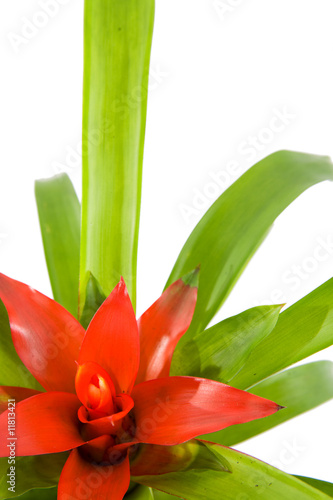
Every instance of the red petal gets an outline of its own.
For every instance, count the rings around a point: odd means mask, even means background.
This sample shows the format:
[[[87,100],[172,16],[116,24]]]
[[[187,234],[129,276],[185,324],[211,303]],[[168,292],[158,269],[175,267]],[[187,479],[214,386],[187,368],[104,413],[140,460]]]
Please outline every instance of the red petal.
[[[190,283],[197,277],[198,269],[187,280],[180,279],[171,285],[161,296],[141,317],[138,321],[140,340],[140,365],[136,384],[144,381],[168,376],[170,370],[171,362],[174,350],[178,342],[190,325],[196,304],[197,294],[197,287]]]
[[[55,453],[66,451],[85,443],[79,432],[79,424],[77,413],[81,403],[76,396],[68,393],[51,392],[37,395],[23,401],[17,404],[15,412],[16,416],[15,421],[15,436],[8,435],[8,413],[7,411],[0,415],[0,435],[9,439],[4,438],[0,440],[0,457],[8,456],[8,449],[7,445],[12,440],[15,444],[15,452],[17,456],[26,456]]]
[[[136,436],[139,441],[152,444],[171,445],[182,443],[202,434],[214,432],[235,424],[243,423],[275,413],[280,407],[273,402],[223,384],[210,380],[188,377],[170,377],[142,383],[134,387],[132,394],[137,428]]]
[[[80,499],[99,500],[103,499],[122,500],[126,494],[130,481],[130,473],[128,456],[124,461],[118,465],[110,466],[101,466],[90,463],[81,456],[78,449],[72,451],[63,469],[58,486],[58,500],[67,500]]]
[[[76,370],[75,360],[77,360],[80,346],[85,332],[83,328],[71,314],[56,302],[26,285],[0,274],[0,296],[3,301],[8,312],[14,346],[19,356],[25,365],[42,386],[49,391],[58,391],[75,392],[74,381]]]
[[[29,398],[38,394],[41,392],[36,390],[18,387],[0,386],[0,414],[7,410],[9,406],[8,405],[8,400],[14,400],[10,402],[15,404],[15,405],[19,402]],[[9,408],[13,408],[13,404],[11,404]]]
[[[134,384],[138,369],[139,361],[139,341],[138,330],[134,312],[124,281],[122,279],[120,282],[101,306],[93,318],[87,330],[82,346],[79,357],[79,364],[91,361],[96,362],[108,372],[112,379],[115,385],[117,393],[130,392]]]

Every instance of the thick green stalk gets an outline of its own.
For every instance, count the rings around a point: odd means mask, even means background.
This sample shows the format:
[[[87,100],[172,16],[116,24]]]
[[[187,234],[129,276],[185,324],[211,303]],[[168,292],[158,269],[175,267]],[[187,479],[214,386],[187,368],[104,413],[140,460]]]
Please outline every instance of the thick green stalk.
[[[95,277],[105,295],[109,294],[123,275],[132,300],[135,305],[138,234],[141,196],[142,168],[146,115],[150,56],[154,17],[154,0],[85,0],[84,56],[83,119],[83,178],[82,201],[82,228],[80,270],[80,310],[82,311],[86,297],[86,287],[91,274]]]

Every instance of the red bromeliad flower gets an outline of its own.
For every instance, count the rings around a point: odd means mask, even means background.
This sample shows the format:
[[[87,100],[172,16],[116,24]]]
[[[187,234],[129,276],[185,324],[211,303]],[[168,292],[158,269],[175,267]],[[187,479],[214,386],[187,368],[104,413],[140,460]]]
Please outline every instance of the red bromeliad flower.
[[[102,478],[90,492],[90,499],[123,499],[130,482],[130,473],[137,475],[164,473],[167,460],[172,461],[172,454],[167,455],[170,447],[186,442],[202,434],[218,431],[228,426],[267,416],[281,408],[277,404],[215,381],[191,377],[170,377],[169,372],[173,353],[177,343],[190,325],[196,302],[197,289],[188,279],[175,281],[137,322],[123,279],[97,311],[86,331],[72,315],[56,302],[21,283],[0,274],[0,295],[7,309],[15,348],[22,361],[46,392],[14,387],[1,387],[1,394],[17,399],[16,418],[17,456],[26,456],[71,451],[61,474],[58,489],[58,499],[65,500],[78,498],[76,478],[83,484],[89,476],[99,470]],[[7,411],[3,407],[0,419],[0,434],[6,436],[8,425]],[[1,440],[0,456],[7,456],[8,450],[6,440]]]

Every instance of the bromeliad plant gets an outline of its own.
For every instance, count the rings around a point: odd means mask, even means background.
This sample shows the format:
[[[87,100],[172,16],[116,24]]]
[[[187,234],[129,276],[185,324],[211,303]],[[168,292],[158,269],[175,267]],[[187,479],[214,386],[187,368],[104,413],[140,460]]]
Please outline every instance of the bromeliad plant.
[[[80,498],[81,481],[92,499],[110,498],[122,499],[128,490],[131,474],[135,476],[176,471],[183,468],[204,467],[225,471],[230,469],[199,441],[189,441],[196,436],[269,415],[281,408],[275,403],[216,381],[192,377],[169,377],[172,354],[178,340],[187,329],[191,321],[196,300],[197,288],[190,283],[191,277],[176,282],[144,313],[137,324],[125,284],[122,279],[94,316],[86,331],[62,306],[25,285],[2,275],[0,279],[0,292],[8,312],[14,344],[22,361],[46,392],[14,387],[2,387],[2,398],[21,401],[17,406],[17,427],[14,432],[17,442],[17,453],[21,456],[58,453],[72,450],[61,473],[58,489],[58,499]],[[0,433],[5,436],[8,426],[8,416],[6,410],[0,417]],[[89,476],[94,476],[97,472],[102,476],[94,489],[89,481]],[[2,440],[0,452],[3,457],[8,453],[8,441]],[[53,357],[49,356],[57,339],[61,342]]]
[[[213,499],[309,499],[323,500],[333,496],[333,485],[310,478],[293,477],[229,447],[321,404],[333,397],[332,363],[320,362],[284,369],[333,343],[333,279],[280,314],[281,305],[256,307],[206,329],[278,215],[301,193],[318,182],[333,179],[333,166],[329,158],[284,151],[273,154],[253,167],[216,200],[191,234],[177,260],[162,296],[136,321],[135,310],[137,248],[148,75],[154,11],[154,0],[85,0],[85,38],[83,116],[84,137],[82,209],[70,181],[65,174],[36,183],[36,196],[47,264],[55,301],[21,283],[0,274],[0,339],[1,373],[0,406],[1,498],[80,500],[85,499],[165,500],[176,496],[190,500]],[[13,448],[16,477],[12,489],[8,448]]]

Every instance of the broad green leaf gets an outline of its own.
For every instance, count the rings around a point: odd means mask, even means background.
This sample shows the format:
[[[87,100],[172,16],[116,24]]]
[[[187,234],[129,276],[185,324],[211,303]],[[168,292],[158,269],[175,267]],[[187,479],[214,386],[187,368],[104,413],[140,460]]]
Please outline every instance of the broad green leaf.
[[[252,308],[238,315],[225,320],[199,334],[193,336],[185,334],[177,345],[172,362],[171,375],[193,376],[211,379],[228,384],[243,366],[255,346],[271,332],[276,324],[281,308],[280,304],[272,306],[265,306]]]
[[[77,318],[78,312],[79,268],[80,236],[80,204],[72,184],[67,174],[61,174],[49,179],[35,181],[35,193],[43,242],[46,261],[54,298]]]
[[[19,496],[24,494],[28,491],[39,488],[49,488],[57,485],[61,471],[68,457],[68,453],[58,453],[60,454],[45,455],[26,457],[16,457],[15,462],[15,493],[8,494],[7,474],[10,472],[9,468],[14,465],[8,463],[8,458],[0,458],[0,500]]]
[[[333,484],[324,481],[306,477],[300,476],[294,476],[317,489],[327,494],[328,496],[333,497]]]
[[[203,331],[227,297],[242,272],[276,218],[290,203],[311,186],[325,180],[333,180],[333,166],[329,158],[287,151],[280,151],[269,156],[252,167],[238,180],[222,194],[202,218],[189,237],[182,250],[168,279],[167,286],[197,266],[201,266],[197,305],[190,331],[195,332]]]
[[[154,500],[154,496],[153,491],[149,488],[144,486],[138,485],[133,491],[128,494],[126,494],[125,499],[128,500]]]
[[[0,367],[1,365],[0,374],[0,385],[17,386],[40,390],[44,390],[31,374],[22,362],[17,354],[12,340],[7,311],[2,301],[0,299]]]
[[[277,324],[273,331],[259,344],[254,349],[243,367],[233,380],[232,385],[245,390],[267,377],[333,344],[333,279],[331,279],[289,308],[280,314]]]
[[[250,438],[305,412],[312,409],[333,398],[333,363],[329,361],[320,361],[293,368],[275,375],[252,387],[250,391],[251,393],[274,401],[286,408],[268,417],[243,424],[232,426],[219,432],[207,435],[202,438],[225,445],[230,446]]]
[[[257,498],[264,500],[328,500],[328,496],[302,481],[252,457],[231,449],[212,444],[206,444],[216,454],[224,457],[231,465],[233,473],[227,473],[212,471],[191,471],[152,476],[135,477],[136,481],[146,485],[189,500],[250,500]]]
[[[127,285],[133,304],[135,304],[138,236],[141,194],[142,168],[148,88],[149,65],[154,16],[154,0],[85,0],[83,119],[83,169],[81,254],[80,277],[80,311],[85,303],[86,288],[91,272],[101,285],[104,295],[108,296],[122,275]]]

